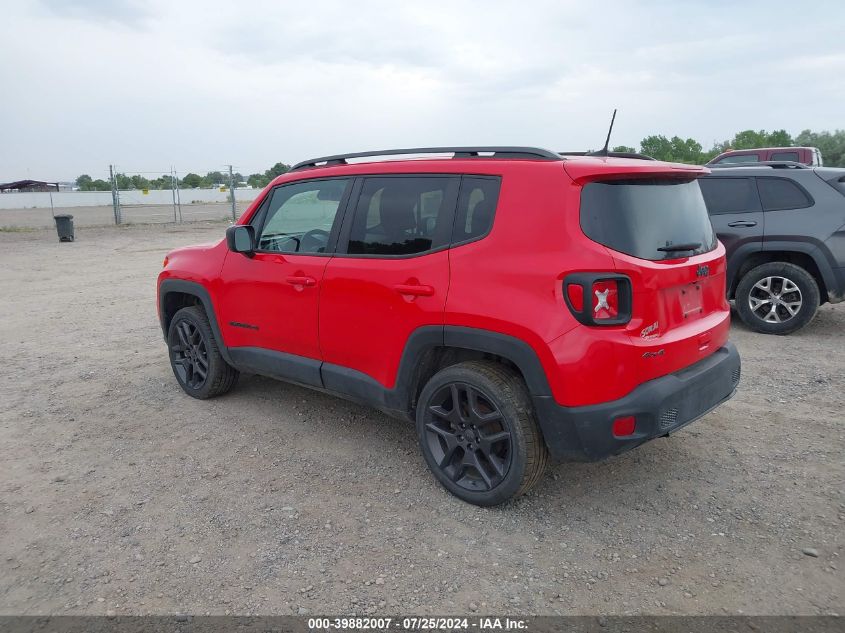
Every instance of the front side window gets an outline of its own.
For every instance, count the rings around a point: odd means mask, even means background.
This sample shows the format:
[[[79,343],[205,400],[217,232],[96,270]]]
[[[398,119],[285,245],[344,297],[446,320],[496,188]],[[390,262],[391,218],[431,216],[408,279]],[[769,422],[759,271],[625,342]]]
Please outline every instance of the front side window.
[[[258,237],[258,250],[268,252],[293,253],[325,253],[330,234],[335,221],[340,203],[350,183],[350,179],[330,179],[328,180],[299,182],[279,187],[271,195],[265,218]]]
[[[464,176],[462,181],[460,195],[458,201],[452,240],[452,244],[459,244],[476,239],[488,233],[492,226],[493,218],[499,195],[500,179],[496,177]]]
[[[760,207],[753,179],[749,178],[728,178],[708,177],[700,179],[699,183],[708,211],[711,215],[760,211]]]
[[[443,247],[449,243],[456,195],[459,179],[455,177],[399,176],[395,177],[369,177],[364,179],[354,213],[347,250],[348,254],[395,256],[405,256],[423,253]]]
[[[803,190],[790,180],[782,178],[758,178],[757,182],[763,209],[767,211],[804,208],[812,206],[813,202],[808,197]]]

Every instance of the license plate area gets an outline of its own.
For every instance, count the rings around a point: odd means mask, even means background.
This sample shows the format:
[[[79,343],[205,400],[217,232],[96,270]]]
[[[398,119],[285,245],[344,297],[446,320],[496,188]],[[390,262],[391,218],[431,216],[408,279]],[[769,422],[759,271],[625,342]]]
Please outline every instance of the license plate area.
[[[686,320],[701,315],[703,311],[702,286],[700,283],[694,283],[680,288],[678,295],[682,318]]]

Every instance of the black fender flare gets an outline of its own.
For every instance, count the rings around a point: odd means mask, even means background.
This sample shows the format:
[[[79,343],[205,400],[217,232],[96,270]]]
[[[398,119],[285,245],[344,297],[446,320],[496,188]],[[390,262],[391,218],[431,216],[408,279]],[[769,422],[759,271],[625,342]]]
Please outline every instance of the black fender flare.
[[[211,329],[221,354],[228,364],[234,365],[228,350],[223,341],[222,335],[211,298],[207,289],[198,282],[176,279],[165,279],[160,283],[158,293],[160,324],[166,341],[168,333],[165,318],[165,300],[168,294],[175,293],[188,294],[196,297],[202,304],[208,318]]]

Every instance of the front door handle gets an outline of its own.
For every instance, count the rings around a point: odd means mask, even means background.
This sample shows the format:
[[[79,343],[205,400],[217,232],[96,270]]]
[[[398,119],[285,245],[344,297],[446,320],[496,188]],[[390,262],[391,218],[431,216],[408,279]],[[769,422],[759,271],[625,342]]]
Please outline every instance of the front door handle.
[[[306,276],[290,276],[286,278],[286,283],[296,286],[301,286],[310,287],[316,285],[316,279]]]
[[[728,224],[729,227],[753,227],[757,225],[757,221],[738,220],[740,221],[735,221]]]
[[[433,286],[412,284],[399,284],[394,286],[394,289],[402,295],[417,296],[431,296],[434,294],[434,290]]]

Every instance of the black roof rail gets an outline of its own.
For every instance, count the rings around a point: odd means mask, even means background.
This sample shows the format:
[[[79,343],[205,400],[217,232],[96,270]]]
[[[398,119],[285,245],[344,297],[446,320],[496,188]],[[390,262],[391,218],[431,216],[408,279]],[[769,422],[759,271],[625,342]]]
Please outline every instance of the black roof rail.
[[[591,151],[566,151],[558,153],[562,156],[589,156],[623,158],[645,160],[657,160],[654,158],[644,154],[633,152],[610,152],[598,154]]]
[[[809,166],[803,163],[792,161],[756,161],[754,162],[728,163],[709,164],[705,166],[712,169],[719,169],[743,167],[770,167],[774,169],[810,169]]]
[[[401,155],[432,154],[453,154],[453,158],[487,158],[561,160],[561,156],[549,150],[532,147],[510,146],[475,146],[471,147],[435,147],[391,149],[343,154],[321,157],[299,162],[292,167],[291,171],[315,167],[347,164],[347,159],[384,156]]]

